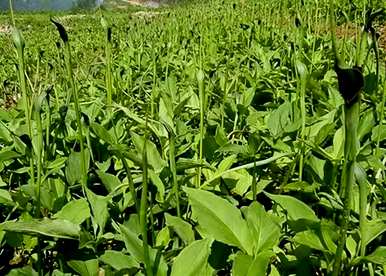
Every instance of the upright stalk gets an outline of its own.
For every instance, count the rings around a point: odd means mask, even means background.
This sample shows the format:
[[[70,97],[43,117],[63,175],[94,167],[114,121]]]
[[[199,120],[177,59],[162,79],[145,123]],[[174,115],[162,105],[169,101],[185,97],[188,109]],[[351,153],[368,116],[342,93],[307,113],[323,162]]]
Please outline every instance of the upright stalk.
[[[113,86],[112,67],[111,46],[112,32],[111,27],[104,17],[102,17],[101,22],[102,25],[105,30],[105,49],[106,67],[106,71],[105,75],[106,81],[107,101],[108,109],[110,110],[112,104]]]
[[[170,168],[172,175],[172,180],[174,193],[175,195],[176,203],[177,217],[181,217],[180,205],[179,196],[179,187],[177,179],[176,165],[175,160],[175,134],[173,130],[169,126],[169,156]]]
[[[83,141],[83,129],[81,119],[81,112],[80,108],[78,91],[76,87],[74,78],[73,74],[70,45],[68,40],[68,36],[66,31],[62,25],[56,22],[51,19],[51,21],[56,27],[64,44],[64,54],[67,79],[69,81],[70,87],[71,95],[68,95],[67,99],[73,97],[76,116],[78,140],[80,146],[81,156],[80,154],[81,164],[81,173],[82,177],[81,182],[83,193],[86,196],[85,190],[87,182],[86,161],[85,151]]]
[[[32,140],[33,135],[31,117],[31,96],[28,92],[26,83],[25,67],[24,54],[25,42],[21,32],[15,27],[14,27],[12,35],[15,48],[16,48],[18,69],[18,74],[22,96],[25,120],[27,127],[29,138]],[[35,179],[35,169],[34,164],[33,151],[31,151],[30,165],[31,183],[34,187]]]
[[[143,177],[142,190],[140,206],[140,224],[142,232],[142,236],[144,255],[144,259],[146,274],[146,276],[152,276],[153,272],[149,253],[149,249],[147,233],[148,232],[147,221],[147,212],[148,204],[147,200],[148,188],[148,175],[147,152],[147,147],[148,133],[147,128],[148,116],[146,113],[145,136],[142,155],[143,171]]]
[[[198,156],[199,162],[202,166],[203,160],[203,147],[204,127],[204,113],[205,105],[204,84],[204,74],[202,70],[200,69],[197,73],[196,77],[197,77],[199,93],[200,109],[200,116],[199,137],[199,145]],[[197,188],[201,186],[201,182],[202,168],[200,165],[198,168],[197,182],[196,187],[197,185]]]
[[[345,135],[344,152],[343,183],[344,187],[343,208],[340,230],[340,237],[335,257],[333,272],[333,276],[338,276],[341,271],[342,254],[346,243],[347,233],[350,217],[352,194],[352,188],[355,181],[354,176],[354,171],[359,144],[357,137],[357,132],[359,120],[360,102],[358,101],[351,106],[345,104],[344,108],[345,116]]]

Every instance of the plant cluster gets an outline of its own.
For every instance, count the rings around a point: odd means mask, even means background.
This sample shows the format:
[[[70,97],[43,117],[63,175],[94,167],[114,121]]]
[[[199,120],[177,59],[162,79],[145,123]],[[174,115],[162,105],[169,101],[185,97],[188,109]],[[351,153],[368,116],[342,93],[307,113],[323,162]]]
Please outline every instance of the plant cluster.
[[[385,189],[386,137],[385,110],[386,81],[383,49],[378,49],[376,24],[384,15],[382,10],[367,6],[353,8],[353,0],[335,7],[332,1],[213,1],[166,8],[150,13],[96,11],[88,14],[62,15],[34,14],[0,15],[0,25],[12,26],[12,33],[0,33],[0,185],[0,275],[7,275],[245,275],[384,275],[386,271],[386,193]],[[353,37],[335,38],[335,28],[348,20],[364,28]]]

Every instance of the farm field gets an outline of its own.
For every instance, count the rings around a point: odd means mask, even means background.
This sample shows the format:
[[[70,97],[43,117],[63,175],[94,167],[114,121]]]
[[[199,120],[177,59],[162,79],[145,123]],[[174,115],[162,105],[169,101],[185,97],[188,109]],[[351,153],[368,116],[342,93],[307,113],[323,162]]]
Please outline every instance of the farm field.
[[[170,275],[175,276],[218,275],[252,276],[267,275],[386,275],[386,4],[382,1],[279,0],[269,1],[210,0],[188,2],[151,9],[119,5],[71,12],[1,12],[0,20],[0,275],[96,275]]]

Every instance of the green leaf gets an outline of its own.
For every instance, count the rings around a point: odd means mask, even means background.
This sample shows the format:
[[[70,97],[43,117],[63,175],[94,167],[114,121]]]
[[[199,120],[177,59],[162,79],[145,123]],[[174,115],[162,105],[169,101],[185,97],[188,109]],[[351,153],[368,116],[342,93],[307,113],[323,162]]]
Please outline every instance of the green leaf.
[[[208,259],[211,249],[210,249],[212,242],[210,239],[204,239],[202,240],[195,241],[188,246],[184,248],[176,258],[173,263],[172,269],[171,276],[178,276],[182,275],[186,276],[207,275],[213,275],[208,273]]]
[[[7,190],[1,189],[0,190],[0,205],[3,205],[14,206],[15,204],[10,194]],[[0,181],[1,183],[1,178]]]
[[[130,229],[123,225],[119,226],[120,233],[124,243],[125,243],[126,250],[130,253],[130,255],[134,257],[136,261],[143,263],[144,261],[144,253],[142,245],[142,241],[138,238],[137,234],[131,231]]]
[[[18,153],[10,150],[4,150],[0,151],[0,162],[2,162],[15,159],[16,158],[21,156],[22,155]]]
[[[380,141],[382,141],[386,139],[386,125],[377,125],[379,126],[375,126],[372,130],[372,135],[371,137],[372,141],[376,141],[378,140],[378,136],[380,137]]]
[[[288,216],[289,219],[295,221],[301,219],[303,219],[311,221],[318,222],[319,220],[312,209],[307,205],[301,201],[291,196],[285,195],[275,195],[267,193],[265,193],[268,197],[279,205],[287,212]]]
[[[242,218],[241,213],[238,209],[226,200],[217,196],[210,192],[191,188],[184,188],[185,192],[187,193],[195,215],[197,218],[200,225],[210,237],[211,237],[226,244],[238,247],[249,254],[252,254],[252,247],[250,233],[246,221]]]
[[[300,232],[295,235],[293,239],[296,243],[304,245],[310,247],[310,248],[326,252],[330,251],[324,245],[320,239],[317,233],[316,234],[314,230],[305,230],[307,231]]]
[[[283,133],[287,133],[295,131],[301,126],[301,121],[299,117],[300,112],[294,103],[285,102],[272,112],[269,116],[267,122],[267,126],[270,132],[275,139],[279,138]]]
[[[115,269],[116,270],[120,270],[134,268],[138,268],[140,267],[137,261],[136,262],[132,256],[128,256],[123,253],[119,251],[110,250],[106,250],[103,255],[99,257],[99,260]]]
[[[151,182],[157,189],[156,200],[161,203],[165,202],[164,201],[165,193],[165,188],[164,184],[157,173],[156,173],[152,170],[148,170],[148,172]]]
[[[8,276],[38,276],[39,274],[30,266],[25,266],[27,267],[13,269],[6,275]]]
[[[126,250],[130,253],[130,255],[134,257],[137,262],[144,263],[144,257],[143,242],[139,239],[137,234],[131,231],[130,229],[123,225],[119,225],[119,230],[121,237],[126,246]],[[167,275],[168,267],[162,255],[161,257],[157,256],[157,251],[151,248],[150,249],[150,257],[153,264],[158,263],[156,275]]]
[[[47,168],[51,170],[54,170],[62,168],[67,160],[67,157],[62,157],[58,158],[53,161],[48,163]]]
[[[72,260],[66,263],[81,276],[98,276],[99,265],[97,259],[93,259],[91,260],[84,261],[76,260]]]
[[[246,255],[240,252],[237,253],[233,263],[232,270],[232,275],[237,276],[246,276],[265,275],[271,258],[275,254],[270,251],[263,251],[254,258],[251,256]]]
[[[278,244],[280,236],[281,226],[279,222],[277,217],[266,213],[263,206],[257,202],[253,202],[249,207],[242,208],[242,211],[247,221],[248,227],[250,229],[253,242],[254,246],[254,250],[255,254],[268,249],[271,249]]]
[[[54,218],[67,220],[73,223],[78,225],[82,223],[91,216],[89,207],[86,199],[82,198],[77,200],[73,200],[68,203],[58,212],[52,217]]]
[[[122,184],[118,177],[115,175],[111,175],[113,174],[106,173],[100,170],[97,170],[97,173],[103,184],[109,193],[113,192],[114,190]]]
[[[160,248],[166,247],[169,243],[171,239],[170,238],[170,232],[168,227],[167,226],[163,228],[157,233],[155,245],[155,247],[162,247]]]
[[[73,185],[76,183],[81,183],[81,180],[83,176],[81,170],[81,154],[80,152],[76,152],[72,151],[68,159],[68,162],[65,170],[66,178],[69,184],[69,185]],[[89,153],[86,149],[86,155],[85,153],[86,158],[85,163],[86,161],[86,170],[87,172],[89,167],[90,155]]]
[[[364,236],[362,237],[362,241],[366,247],[371,241],[372,241],[384,232],[386,231],[386,224],[383,220],[375,219],[374,220],[368,221],[365,222],[364,227],[364,232],[363,230]]]
[[[182,219],[181,218],[170,215],[166,212],[165,215],[166,225],[173,229],[174,233],[175,231],[179,237],[183,240],[185,244],[189,244],[194,241],[194,233],[191,225]]]
[[[369,255],[363,258],[366,261],[381,265],[386,265],[386,246],[378,246],[375,251]]]
[[[45,218],[41,220],[36,220],[36,219],[29,221],[8,221],[0,224],[0,231],[6,231],[26,234],[29,235],[41,235],[55,238],[72,239],[78,239],[80,234],[80,227],[73,223],[66,220],[58,219],[54,220]]]
[[[98,233],[98,235],[103,234],[103,231],[106,223],[109,216],[108,209],[108,203],[109,197],[100,196],[95,194],[90,190],[86,188],[86,191],[89,202],[91,207],[92,213],[92,217],[94,228],[94,229],[95,234]],[[99,229],[98,231],[96,230]]]
[[[161,171],[167,164],[161,157],[154,143],[153,143],[148,139],[146,142],[147,158],[149,165],[153,168],[156,173],[160,173]],[[134,143],[138,152],[142,154],[144,143],[144,137],[141,136],[131,131],[131,135]]]
[[[106,129],[102,126],[101,125],[94,122],[93,121],[90,125],[90,126],[92,130],[96,135],[99,138],[103,141],[111,145],[115,144],[116,142],[114,139]]]

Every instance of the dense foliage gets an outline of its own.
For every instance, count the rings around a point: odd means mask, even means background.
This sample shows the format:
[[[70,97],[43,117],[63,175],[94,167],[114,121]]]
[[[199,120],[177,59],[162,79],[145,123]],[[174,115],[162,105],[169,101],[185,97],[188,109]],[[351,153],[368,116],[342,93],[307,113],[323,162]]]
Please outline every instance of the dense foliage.
[[[384,14],[376,0],[373,9],[352,1],[342,1],[332,14],[336,17],[336,31],[329,22],[330,1],[224,1],[206,2],[141,12],[99,10],[82,14],[66,15],[32,14],[15,14],[16,30],[8,13],[0,16],[0,275],[27,275],[217,275],[325,275],[333,272],[338,255],[342,262],[338,267],[342,275],[384,275],[386,268],[386,208],[385,175],[386,149],[384,49],[377,47],[377,32]],[[361,97],[357,131],[348,130],[351,103]],[[359,146],[353,157],[352,167],[347,161],[347,136]],[[352,69],[342,68],[336,61],[337,51]],[[336,36],[338,50],[334,52],[330,31]],[[347,198],[348,175],[355,176]],[[343,255],[337,252],[344,233]],[[366,28],[362,37],[360,26],[364,23]]]

